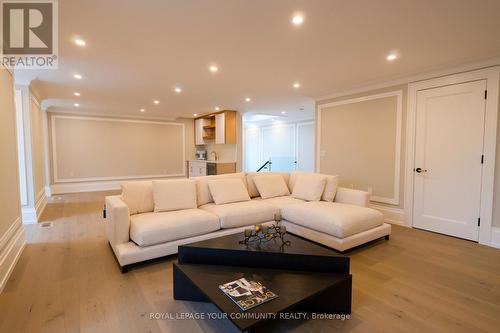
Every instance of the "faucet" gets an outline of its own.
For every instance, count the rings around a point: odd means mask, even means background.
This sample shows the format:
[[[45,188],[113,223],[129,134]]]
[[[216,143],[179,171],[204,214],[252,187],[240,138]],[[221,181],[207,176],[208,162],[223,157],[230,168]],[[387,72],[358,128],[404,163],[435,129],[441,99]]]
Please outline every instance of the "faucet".
[[[211,158],[213,153],[214,156],[214,161],[217,161],[218,160],[218,156],[216,151],[212,151],[210,152],[210,156]]]

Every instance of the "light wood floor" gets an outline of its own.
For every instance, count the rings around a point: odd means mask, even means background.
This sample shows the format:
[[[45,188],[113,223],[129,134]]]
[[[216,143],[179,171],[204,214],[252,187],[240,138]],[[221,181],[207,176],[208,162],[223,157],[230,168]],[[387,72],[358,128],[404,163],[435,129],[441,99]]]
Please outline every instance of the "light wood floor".
[[[174,301],[172,295],[172,258],[135,268],[123,276],[119,271],[105,237],[103,221],[101,215],[104,193],[88,193],[62,196],[61,200],[53,200],[46,208],[42,219],[54,221],[54,227],[45,229],[35,226],[27,227],[28,244],[0,298],[0,332],[51,332],[107,332],[237,332],[229,322],[218,320],[150,320],[149,315],[153,312],[171,313],[178,312],[217,312],[212,304]],[[353,314],[351,319],[344,321],[326,320],[281,322],[270,325],[266,330],[275,332],[500,332],[500,251],[462,240],[408,228],[394,227],[390,241],[377,241],[350,253],[353,278]]]

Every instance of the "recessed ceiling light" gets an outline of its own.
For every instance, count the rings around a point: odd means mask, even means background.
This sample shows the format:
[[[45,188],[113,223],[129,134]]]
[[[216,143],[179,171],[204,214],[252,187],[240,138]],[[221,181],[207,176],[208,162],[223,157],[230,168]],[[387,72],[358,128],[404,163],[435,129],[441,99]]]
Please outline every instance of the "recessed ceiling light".
[[[154,104],[158,105],[160,103],[159,100],[154,100]]]
[[[78,74],[74,74],[73,76],[74,78],[79,80],[82,79],[82,75]]]
[[[281,111],[282,116],[283,115],[286,114],[286,111]]]
[[[74,92],[74,96],[79,96],[82,95],[78,92]]]
[[[79,107],[80,106],[79,103],[75,103],[74,105],[75,107]]]
[[[389,61],[393,61],[397,59],[398,57],[398,55],[394,53],[390,53],[392,54],[387,55],[386,59]]]
[[[298,13],[296,14],[294,14],[292,18],[292,23],[297,26],[302,24],[304,21],[304,16],[302,14]]]
[[[183,90],[179,87],[177,87],[173,90],[177,93],[183,92],[181,91]]]
[[[215,107],[215,109],[214,107],[215,111],[219,111],[220,109],[220,107]]]
[[[77,45],[82,47],[86,45],[86,42],[82,39],[75,39],[74,41]]]
[[[245,99],[246,102],[250,102],[251,100],[251,98],[247,97]]]
[[[299,88],[300,87],[300,83],[297,82],[293,84],[294,89],[295,88]]]
[[[145,109],[143,108],[139,110],[141,111],[139,112],[145,112]]]
[[[214,73],[218,72],[219,68],[215,65],[211,65],[210,64],[209,69],[212,73]]]
[[[195,113],[192,115],[195,116],[195,117],[199,115]]]

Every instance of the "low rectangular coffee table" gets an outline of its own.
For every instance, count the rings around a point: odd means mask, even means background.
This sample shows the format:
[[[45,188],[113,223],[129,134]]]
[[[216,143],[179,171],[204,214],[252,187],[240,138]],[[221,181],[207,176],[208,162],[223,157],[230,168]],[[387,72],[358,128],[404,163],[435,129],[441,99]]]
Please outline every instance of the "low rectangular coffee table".
[[[266,314],[276,314],[293,311],[338,314],[351,314],[352,277],[349,273],[349,258],[325,247],[287,233],[286,238],[291,244],[283,247],[279,243],[269,242],[259,247],[238,244],[244,236],[237,234],[184,245],[179,247],[178,263],[174,264],[173,270],[174,290],[174,299],[179,300],[213,302],[241,331],[254,330],[267,319]],[[219,289],[220,285],[243,277],[260,282],[279,296],[277,298],[244,312]],[[251,318],[240,317],[242,313],[255,315]]]

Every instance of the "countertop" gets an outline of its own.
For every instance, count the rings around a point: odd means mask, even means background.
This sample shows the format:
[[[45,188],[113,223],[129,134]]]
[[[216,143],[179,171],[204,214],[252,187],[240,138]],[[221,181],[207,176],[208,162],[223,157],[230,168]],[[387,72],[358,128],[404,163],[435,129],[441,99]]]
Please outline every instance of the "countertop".
[[[212,160],[190,160],[190,162],[205,162],[221,164],[230,163],[236,163],[235,161],[231,161],[217,160],[218,161]]]

